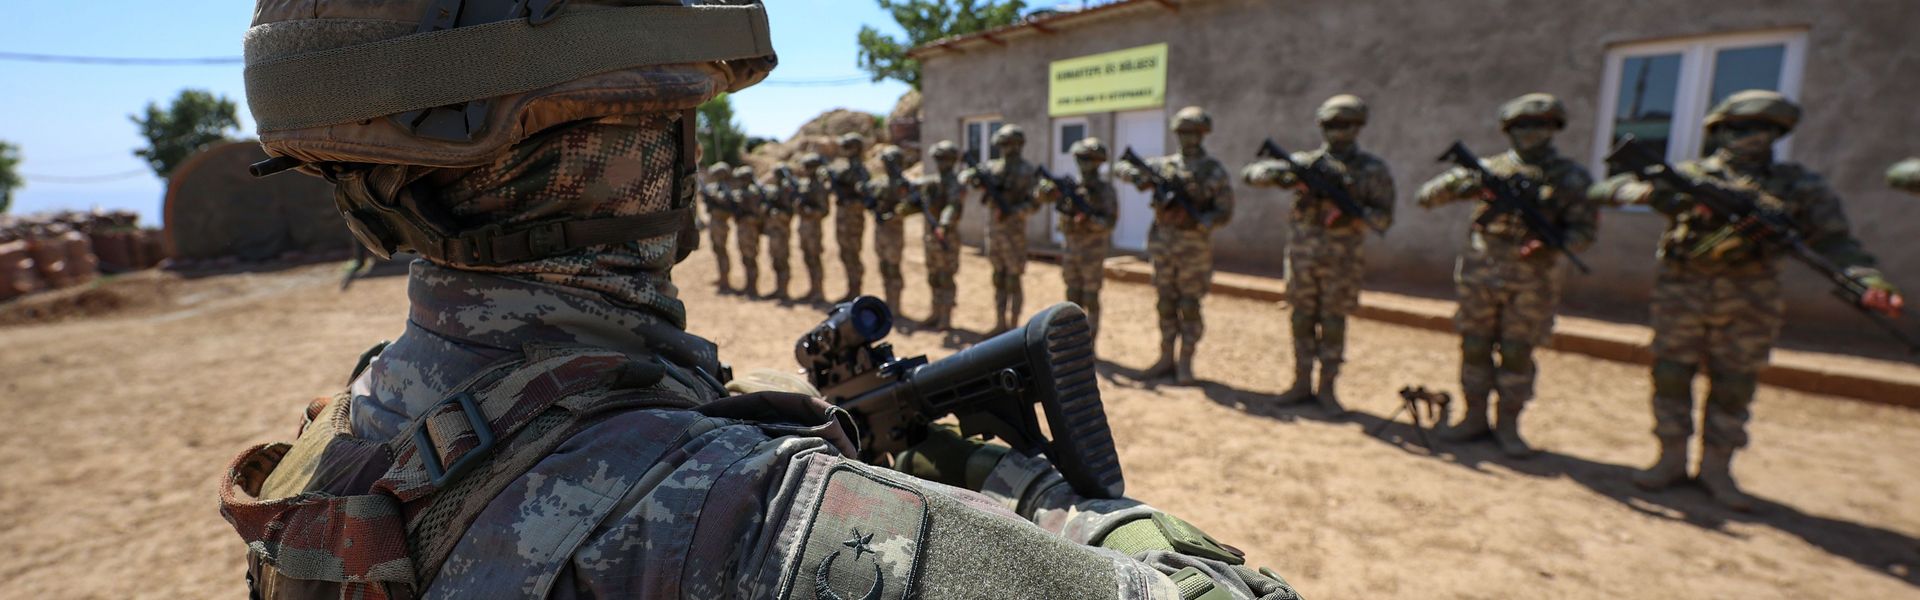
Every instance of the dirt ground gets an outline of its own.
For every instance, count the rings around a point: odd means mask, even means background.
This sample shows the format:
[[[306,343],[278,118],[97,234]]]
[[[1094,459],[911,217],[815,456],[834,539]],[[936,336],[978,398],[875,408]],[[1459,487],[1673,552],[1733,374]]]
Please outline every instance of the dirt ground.
[[[1105,292],[1103,389],[1128,477],[1130,495],[1179,514],[1282,573],[1311,598],[1920,598],[1920,413],[1764,387],[1754,410],[1753,445],[1735,467],[1747,489],[1763,499],[1758,514],[1742,515],[1717,508],[1696,488],[1640,493],[1627,478],[1653,455],[1645,368],[1550,352],[1541,357],[1540,398],[1524,421],[1530,439],[1547,452],[1529,461],[1510,461],[1486,445],[1445,446],[1435,455],[1416,444],[1405,418],[1386,422],[1405,384],[1456,389],[1456,340],[1444,333],[1355,321],[1342,394],[1355,415],[1330,421],[1313,408],[1277,408],[1272,400],[1291,377],[1284,306],[1210,296],[1197,387],[1144,384],[1132,377],[1156,357],[1152,292],[1146,286],[1113,284]],[[244,594],[242,546],[216,510],[215,485],[230,458],[254,442],[289,438],[308,399],[338,390],[360,351],[403,329],[404,277],[374,278],[337,293],[337,263],[274,272],[201,278],[129,277],[103,283],[135,298],[149,287],[162,299],[87,318],[0,328],[0,578],[0,596],[82,598],[236,598]],[[820,317],[820,308],[715,294],[712,256],[702,250],[677,272],[694,330],[717,341],[735,368],[792,368],[792,342]],[[962,270],[960,327],[983,332],[992,322],[987,263],[968,251]],[[901,352],[945,356],[981,335],[895,334]],[[1056,267],[1036,262],[1025,277],[1029,313],[1064,294]],[[906,317],[925,317],[927,298],[917,243],[909,248]]]

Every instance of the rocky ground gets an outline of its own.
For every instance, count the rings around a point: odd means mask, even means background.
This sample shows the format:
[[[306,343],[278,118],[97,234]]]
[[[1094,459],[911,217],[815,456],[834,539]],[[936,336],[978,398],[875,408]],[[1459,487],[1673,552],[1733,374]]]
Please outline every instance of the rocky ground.
[[[1629,484],[1628,473],[1652,458],[1647,375],[1643,367],[1551,352],[1541,357],[1540,401],[1527,415],[1527,433],[1546,453],[1529,461],[1509,461],[1486,445],[1444,446],[1435,454],[1416,444],[1404,417],[1389,423],[1400,386],[1421,384],[1454,390],[1456,341],[1443,333],[1356,321],[1343,395],[1355,415],[1329,420],[1313,408],[1275,408],[1272,400],[1291,375],[1283,305],[1215,296],[1205,305],[1210,332],[1200,354],[1202,386],[1184,387],[1136,380],[1155,355],[1153,296],[1145,286],[1108,286],[1101,376],[1133,496],[1183,516],[1284,574],[1311,598],[1638,598],[1920,597],[1920,419],[1911,411],[1765,387],[1754,409],[1753,446],[1735,469],[1763,508],[1751,516],[1719,510],[1695,488],[1644,494]],[[99,283],[132,300],[68,311],[37,305],[57,323],[1,311],[0,381],[0,596],[82,598],[240,597],[244,593],[242,547],[215,510],[215,485],[231,456],[254,442],[290,438],[306,400],[338,390],[358,353],[403,327],[404,279],[382,276],[337,292],[337,263],[270,272],[185,279],[156,273]],[[703,250],[677,273],[695,331],[715,339],[736,368],[792,368],[792,340],[820,317],[820,309],[714,293],[712,256]],[[942,356],[979,339],[992,320],[987,263],[970,250],[962,270],[961,334],[896,333],[901,351]],[[1035,263],[1025,278],[1029,313],[1063,294],[1056,268]],[[917,244],[909,247],[906,317],[925,317],[927,299]]]

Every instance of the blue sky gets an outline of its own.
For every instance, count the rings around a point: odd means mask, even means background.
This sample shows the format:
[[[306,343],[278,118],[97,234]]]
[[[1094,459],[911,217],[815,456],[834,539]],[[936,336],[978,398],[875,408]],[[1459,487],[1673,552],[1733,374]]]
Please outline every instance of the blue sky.
[[[0,138],[21,147],[24,160],[19,171],[30,177],[25,188],[16,191],[12,213],[27,213],[54,209],[122,208],[140,211],[144,223],[157,225],[165,188],[131,152],[144,144],[128,115],[142,110],[148,101],[167,101],[184,88],[206,88],[242,103],[241,115],[248,137],[253,126],[244,106],[243,72],[239,65],[137,66],[54,64],[0,60]],[[0,52],[117,57],[186,58],[240,56],[242,35],[250,22],[253,2],[238,0],[163,2],[151,0],[91,0],[67,2],[33,2],[7,1],[7,18],[0,20]],[[899,35],[893,21],[870,0],[772,0],[768,3],[781,64],[769,82],[859,78],[855,37],[862,23]],[[827,86],[787,86],[763,84],[735,96],[735,112],[749,134],[784,139],[815,114],[840,107],[886,114],[907,87],[891,81],[873,85],[862,78],[855,83]]]

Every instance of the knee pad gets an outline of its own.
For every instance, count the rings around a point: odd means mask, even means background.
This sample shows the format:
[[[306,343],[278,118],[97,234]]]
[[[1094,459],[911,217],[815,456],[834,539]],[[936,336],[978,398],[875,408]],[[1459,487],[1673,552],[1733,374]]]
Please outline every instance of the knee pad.
[[[1535,369],[1532,356],[1534,348],[1531,344],[1519,342],[1502,341],[1499,345],[1500,365],[1501,370],[1512,373],[1531,373]]]
[[[1655,396],[1659,397],[1679,399],[1692,397],[1692,380],[1697,371],[1696,365],[1661,359],[1654,362],[1652,373]]]
[[[1493,356],[1495,352],[1495,345],[1492,339],[1478,336],[1463,336],[1462,340],[1463,364],[1490,369],[1494,367]]]

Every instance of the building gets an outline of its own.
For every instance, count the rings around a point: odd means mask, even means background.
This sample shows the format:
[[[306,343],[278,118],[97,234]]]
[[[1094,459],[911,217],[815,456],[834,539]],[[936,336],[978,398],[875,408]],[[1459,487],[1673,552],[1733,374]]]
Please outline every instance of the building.
[[[1022,24],[930,43],[911,53],[923,63],[923,140],[950,139],[985,155],[985,136],[1000,123],[1018,123],[1029,131],[1028,158],[1073,173],[1066,146],[1088,134],[1151,157],[1172,146],[1165,118],[1183,105],[1204,105],[1216,121],[1207,149],[1235,169],[1249,162],[1266,136],[1296,151],[1320,144],[1312,110],[1334,93],[1357,93],[1370,103],[1373,115],[1360,144],[1392,165],[1398,189],[1397,223],[1385,238],[1368,241],[1369,286],[1434,295],[1449,295],[1453,257],[1465,240],[1468,206],[1426,213],[1413,203],[1418,184],[1444,170],[1435,158],[1456,138],[1485,155],[1508,147],[1493,118],[1498,103],[1523,93],[1544,90],[1566,102],[1573,120],[1557,141],[1559,150],[1604,176],[1604,152],[1617,133],[1667,140],[1670,162],[1698,156],[1701,118],[1714,101],[1742,88],[1774,88],[1803,103],[1806,117],[1778,152],[1823,173],[1845,201],[1855,230],[1893,280],[1920,294],[1920,245],[1919,201],[1887,189],[1881,175],[1890,164],[1920,149],[1920,46],[1911,42],[1911,24],[1920,22],[1920,2],[1902,0],[1701,2],[1696,0],[1455,0],[1424,2],[1305,0],[1122,0],[1081,11],[1034,18]],[[1595,273],[1567,276],[1565,308],[1625,320],[1644,319],[1656,268],[1652,255],[1664,219],[1642,209],[1606,209],[1599,244],[1583,256]],[[1235,221],[1217,234],[1216,259],[1221,268],[1278,274],[1291,193],[1240,186]],[[1827,295],[1828,285],[1797,266],[1787,265],[1792,340],[1879,354],[1893,347],[1868,321]],[[1129,251],[1143,248],[1148,218],[1144,195],[1126,195],[1116,245]],[[1033,240],[1051,239],[1052,223],[1034,219]],[[1088,91],[1082,82],[1101,76],[1126,82]],[[971,211],[967,228],[977,238],[983,211]]]

